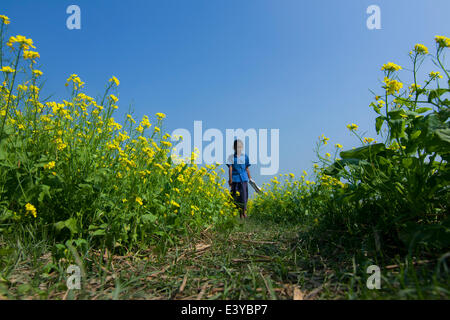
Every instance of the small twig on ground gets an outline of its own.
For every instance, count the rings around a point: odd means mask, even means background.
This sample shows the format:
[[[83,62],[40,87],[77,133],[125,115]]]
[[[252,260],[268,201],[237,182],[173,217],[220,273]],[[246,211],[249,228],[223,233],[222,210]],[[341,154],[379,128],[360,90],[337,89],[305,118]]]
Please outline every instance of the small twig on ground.
[[[304,300],[309,300],[313,298],[315,296],[323,289],[324,285],[323,284],[313,290],[308,294],[304,297]]]
[[[418,261],[412,262],[413,265],[421,265],[426,264],[432,262],[431,260],[422,260]],[[384,268],[389,270],[390,269],[401,268],[399,267],[404,266],[404,264],[397,264],[393,265],[389,265],[384,267]]]
[[[187,281],[188,273],[186,273],[184,277],[181,285],[179,289],[180,294],[182,292],[183,292],[184,289],[186,285]]]
[[[197,297],[197,300],[201,300],[206,291],[207,286],[208,282],[204,282],[206,283],[203,285],[199,294]]]
[[[262,278],[265,284],[267,291],[270,295],[272,299],[272,300],[276,300],[276,297],[274,293],[270,288],[265,277],[264,276],[260,270],[260,275]]]

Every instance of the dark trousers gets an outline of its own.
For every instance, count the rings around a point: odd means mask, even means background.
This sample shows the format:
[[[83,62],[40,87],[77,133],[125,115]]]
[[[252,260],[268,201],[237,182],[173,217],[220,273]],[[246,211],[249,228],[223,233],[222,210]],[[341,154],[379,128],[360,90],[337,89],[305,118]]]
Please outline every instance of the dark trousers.
[[[246,181],[242,182],[232,182],[231,189],[231,194],[234,200],[235,205],[239,208],[247,209],[248,193],[248,183],[249,182]]]

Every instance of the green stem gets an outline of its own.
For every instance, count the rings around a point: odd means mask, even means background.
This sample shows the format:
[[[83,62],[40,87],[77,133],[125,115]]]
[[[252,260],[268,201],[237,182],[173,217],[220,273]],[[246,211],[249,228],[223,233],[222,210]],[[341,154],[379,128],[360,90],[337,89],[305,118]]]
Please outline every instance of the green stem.
[[[4,67],[3,66],[3,31],[4,25],[3,21],[1,26],[0,33],[0,68]]]
[[[5,115],[2,121],[2,125],[0,131],[0,142],[2,141],[3,137],[3,132],[5,123],[9,113],[9,108],[11,97],[12,91],[14,87],[14,84],[17,72],[17,69],[20,57],[21,49],[22,48],[19,48],[17,57],[16,58],[15,64],[13,77],[9,92],[7,102],[6,108]]]
[[[414,104],[413,111],[415,111],[417,107],[418,93],[417,87],[416,74],[416,68],[417,52],[414,58],[413,69],[414,80],[415,90],[416,95]]]
[[[437,56],[437,60],[440,66],[447,76],[448,79],[450,79],[450,77],[447,71],[443,66],[440,60],[439,55],[440,51],[439,53],[440,50],[438,48]]]

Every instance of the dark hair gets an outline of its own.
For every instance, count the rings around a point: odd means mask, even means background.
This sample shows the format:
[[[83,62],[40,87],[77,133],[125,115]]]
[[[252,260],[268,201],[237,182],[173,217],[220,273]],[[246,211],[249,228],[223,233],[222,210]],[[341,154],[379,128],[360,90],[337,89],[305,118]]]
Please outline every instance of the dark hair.
[[[243,143],[240,139],[236,139],[235,141],[234,139],[233,149],[234,147],[234,152],[236,155],[237,151],[237,147],[238,143],[244,144]]]

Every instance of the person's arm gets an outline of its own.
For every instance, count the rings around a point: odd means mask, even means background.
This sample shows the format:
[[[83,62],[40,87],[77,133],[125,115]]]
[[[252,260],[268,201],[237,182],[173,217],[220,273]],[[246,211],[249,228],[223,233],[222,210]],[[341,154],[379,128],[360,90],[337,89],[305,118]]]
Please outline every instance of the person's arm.
[[[246,155],[245,159],[246,163],[246,170],[249,180],[252,180],[249,168],[250,166],[249,159],[247,155]]]
[[[249,180],[253,179],[251,177],[250,171],[248,166],[246,169],[248,176]]]
[[[228,182],[231,187],[232,181],[232,167],[230,164],[229,169],[229,180]]]

